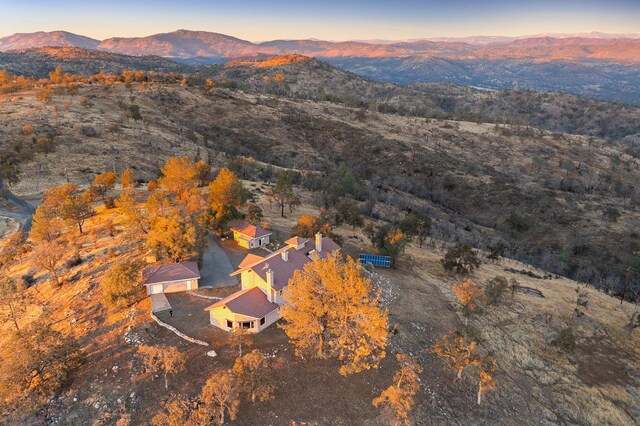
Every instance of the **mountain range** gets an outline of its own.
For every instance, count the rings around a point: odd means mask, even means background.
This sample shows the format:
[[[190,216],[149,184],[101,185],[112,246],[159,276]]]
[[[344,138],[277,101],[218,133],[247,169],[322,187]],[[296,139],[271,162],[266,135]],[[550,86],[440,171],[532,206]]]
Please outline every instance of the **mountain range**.
[[[48,46],[76,47],[132,56],[157,56],[192,66],[222,63],[238,59],[254,59],[294,53],[318,58],[343,69],[377,81],[406,84],[411,83],[440,82],[473,86],[491,90],[518,89],[564,92],[584,96],[640,105],[640,36],[634,34],[612,35],[599,33],[554,35],[543,35],[522,38],[502,37],[470,37],[458,39],[409,40],[396,42],[382,40],[372,41],[276,40],[257,43],[222,34],[200,31],[179,30],[173,32],[133,38],[110,38],[102,41],[62,31],[16,34],[0,39],[0,51],[21,51]],[[0,67],[7,64],[0,61]]]
[[[196,58],[225,59],[296,53],[323,58],[342,57],[364,57],[368,58],[426,56],[448,59],[517,59],[539,61],[570,60],[608,60],[629,63],[640,63],[640,39],[632,35],[609,36],[590,33],[585,36],[538,36],[527,38],[491,37],[444,38],[431,40],[418,40],[395,42],[380,41],[376,42],[350,41],[337,42],[318,40],[277,40],[255,43],[227,35],[201,31],[178,30],[173,32],[152,35],[144,37],[110,38],[102,41],[64,31],[25,33],[14,34],[0,39],[0,51],[17,50],[52,46],[75,47],[100,50],[137,56],[142,55],[154,55],[185,60]]]

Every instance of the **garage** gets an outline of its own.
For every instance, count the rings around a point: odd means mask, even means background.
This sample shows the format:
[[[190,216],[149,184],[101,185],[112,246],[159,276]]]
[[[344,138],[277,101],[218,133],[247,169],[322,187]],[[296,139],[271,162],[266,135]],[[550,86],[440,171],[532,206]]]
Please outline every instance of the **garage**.
[[[200,273],[196,262],[183,262],[180,263],[156,265],[145,268],[142,275],[143,276],[142,283],[146,288],[149,295],[168,293],[174,293],[194,290],[198,289],[200,277]]]

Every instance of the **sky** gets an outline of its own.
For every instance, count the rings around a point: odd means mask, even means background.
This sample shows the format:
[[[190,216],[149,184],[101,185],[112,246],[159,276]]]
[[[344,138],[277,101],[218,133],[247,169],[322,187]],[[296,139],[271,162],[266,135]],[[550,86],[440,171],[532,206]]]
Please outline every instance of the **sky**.
[[[519,36],[546,33],[570,33],[598,31],[608,33],[640,33],[640,0],[365,0],[204,0],[188,1],[146,0],[105,0],[97,2],[85,0],[0,0],[0,37],[20,32],[64,30],[98,39],[141,36],[184,29],[218,32],[253,41],[311,38],[330,40],[365,40],[380,39],[397,40],[415,38],[452,37],[487,35]]]

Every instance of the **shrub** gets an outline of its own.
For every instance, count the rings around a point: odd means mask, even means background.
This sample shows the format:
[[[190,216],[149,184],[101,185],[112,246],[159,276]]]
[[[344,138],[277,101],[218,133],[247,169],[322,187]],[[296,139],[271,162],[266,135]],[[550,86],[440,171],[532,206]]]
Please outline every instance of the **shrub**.
[[[500,276],[496,276],[488,281],[485,287],[485,291],[486,299],[488,304],[495,304],[499,303],[502,299],[506,291],[509,286],[509,281],[504,277]]]
[[[560,331],[555,339],[551,341],[551,345],[557,347],[562,351],[568,353],[573,353],[575,349],[576,345],[576,339],[572,327],[566,327]]]
[[[116,207],[115,205],[115,201],[113,196],[108,196],[104,201],[104,205],[106,209],[112,209]]]
[[[448,250],[441,262],[445,270],[462,274],[467,274],[473,272],[474,269],[480,266],[481,262],[476,253],[468,244],[460,243]]]

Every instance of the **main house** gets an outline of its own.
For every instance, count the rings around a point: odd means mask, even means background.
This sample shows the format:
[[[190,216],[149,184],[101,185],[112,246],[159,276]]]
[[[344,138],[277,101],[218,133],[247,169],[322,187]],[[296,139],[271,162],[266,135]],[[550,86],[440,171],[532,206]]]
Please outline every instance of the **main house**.
[[[240,328],[257,333],[272,324],[280,318],[280,306],[284,304],[283,289],[287,286],[295,271],[302,269],[307,263],[326,257],[329,253],[341,249],[333,240],[318,233],[314,239],[294,237],[286,241],[286,246],[266,257],[248,254],[231,275],[241,275],[241,290],[206,308],[209,312],[211,324],[228,331],[234,328]]]
[[[273,233],[258,226],[244,223],[231,228],[234,240],[238,243],[239,246],[249,249],[265,246],[269,244],[270,236]]]

